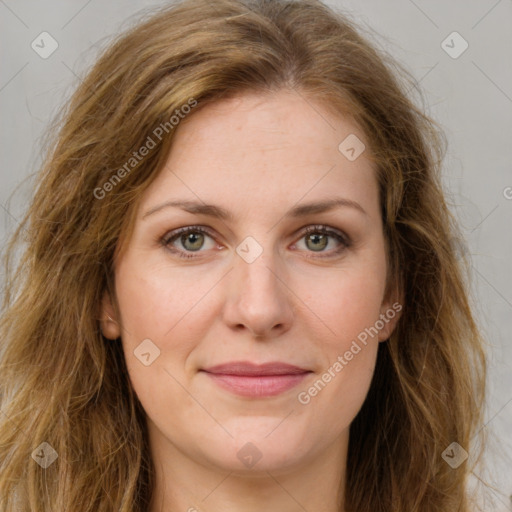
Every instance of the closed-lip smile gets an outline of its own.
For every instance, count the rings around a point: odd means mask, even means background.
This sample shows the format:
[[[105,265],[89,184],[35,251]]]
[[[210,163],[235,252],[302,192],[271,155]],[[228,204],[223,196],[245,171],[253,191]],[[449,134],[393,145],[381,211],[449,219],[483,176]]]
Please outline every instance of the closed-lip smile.
[[[247,361],[234,361],[213,366],[201,370],[211,378],[221,387],[237,395],[256,398],[274,396],[282,393],[297,385],[312,370],[281,362],[272,362],[257,364]]]

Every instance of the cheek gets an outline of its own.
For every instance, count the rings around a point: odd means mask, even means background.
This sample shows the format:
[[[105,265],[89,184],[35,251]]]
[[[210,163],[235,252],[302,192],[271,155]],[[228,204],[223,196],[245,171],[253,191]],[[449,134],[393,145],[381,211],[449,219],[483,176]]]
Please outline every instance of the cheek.
[[[215,320],[215,310],[211,306],[211,291],[218,280],[218,276],[191,272],[187,273],[159,263],[150,264],[134,257],[126,258],[118,267],[116,277],[116,290],[122,317],[122,342],[127,367],[134,389],[147,410],[151,410],[153,404],[158,411],[158,398],[164,388],[165,401],[169,400],[168,392],[173,396],[181,396],[182,390],[178,382],[183,382],[188,376],[184,374],[187,359],[204,337]],[[150,365],[146,366],[137,356],[149,352]]]
[[[189,330],[190,318],[194,317],[194,308],[208,289],[207,284],[198,280],[192,283],[170,271],[138,260],[126,258],[116,271],[116,290],[120,309],[122,313],[122,341],[127,369],[134,390],[150,417],[158,417],[165,413],[165,408],[177,403],[187,402],[186,394],[178,383],[183,382],[183,368],[187,357],[198,341]],[[145,362],[143,354],[150,353]],[[173,417],[169,424],[175,426]]]
[[[367,328],[374,326],[380,315],[385,285],[385,265],[377,258],[371,265],[349,266],[334,273],[313,281],[314,284],[308,287],[302,284],[304,296],[308,298],[304,302],[319,319],[326,329],[327,338],[334,349],[341,350]]]
[[[362,405],[366,396],[373,376],[379,343],[377,323],[380,317],[386,274],[385,254],[376,250],[352,259],[352,264],[320,280],[310,281],[315,283],[308,291],[308,306],[320,319],[322,325],[317,324],[324,336],[315,336],[312,330],[308,338],[316,341],[318,352],[322,354],[322,365],[314,381],[301,389],[302,395],[298,396],[299,402],[314,412],[319,417],[330,418],[331,424],[343,429],[352,421]]]
[[[172,337],[172,332],[182,330],[183,325],[196,306],[207,294],[212,285],[212,279],[204,276],[196,276],[191,281],[191,275],[165,267],[155,265],[151,266],[142,262],[131,261],[127,259],[118,269],[117,278],[118,285],[116,289],[122,316],[123,329],[128,338],[134,340],[148,338],[153,338],[161,342]]]
[[[365,400],[374,372],[379,343],[375,326],[379,318],[383,286],[382,276],[366,272],[352,272],[346,271],[337,282],[325,283],[322,299],[310,308],[314,311],[319,311],[322,323],[329,328],[324,331],[325,335],[316,338],[311,335],[312,340],[316,339],[317,349],[322,355],[322,365],[314,379],[298,391],[297,399],[304,414],[322,419],[320,429],[327,439],[331,431],[341,431],[348,427],[357,414]]]

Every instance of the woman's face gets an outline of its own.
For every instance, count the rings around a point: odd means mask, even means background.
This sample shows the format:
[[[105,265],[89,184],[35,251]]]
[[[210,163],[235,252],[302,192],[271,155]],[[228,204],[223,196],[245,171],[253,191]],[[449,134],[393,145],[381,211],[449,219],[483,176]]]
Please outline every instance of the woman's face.
[[[120,318],[116,318],[108,297],[103,303],[104,318],[103,333],[111,339],[121,336],[129,377],[147,415],[153,455],[170,460],[183,460],[228,471],[287,471],[331,454],[341,454],[348,441],[348,428],[364,401],[374,372],[378,343],[388,337],[398,317],[391,301],[385,302],[386,258],[376,176],[361,143],[367,144],[364,134],[346,119],[331,116],[323,107],[293,92],[283,91],[269,95],[248,94],[205,107],[181,122],[167,164],[143,196],[132,238],[114,267]],[[265,372],[254,367],[255,375],[242,375],[247,366],[236,364],[214,373],[214,366],[242,362],[257,364],[276,363]],[[330,209],[310,206],[335,200],[341,201]],[[168,202],[187,202],[187,207],[161,206]],[[177,231],[190,226],[188,235]]]

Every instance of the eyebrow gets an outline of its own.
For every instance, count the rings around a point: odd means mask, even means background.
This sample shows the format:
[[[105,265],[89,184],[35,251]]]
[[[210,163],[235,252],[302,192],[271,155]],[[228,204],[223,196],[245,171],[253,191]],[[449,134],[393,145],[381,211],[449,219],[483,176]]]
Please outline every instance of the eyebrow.
[[[217,205],[203,203],[199,202],[178,200],[179,201],[167,201],[150,209],[143,215],[143,219],[157,212],[170,207],[176,207],[193,214],[199,214],[213,217],[232,222],[235,216],[229,211]],[[350,207],[366,215],[367,213],[360,204],[352,200],[341,198],[333,198],[326,200],[302,204],[294,207],[285,214],[285,218],[299,218],[314,214],[327,212],[340,207]]]

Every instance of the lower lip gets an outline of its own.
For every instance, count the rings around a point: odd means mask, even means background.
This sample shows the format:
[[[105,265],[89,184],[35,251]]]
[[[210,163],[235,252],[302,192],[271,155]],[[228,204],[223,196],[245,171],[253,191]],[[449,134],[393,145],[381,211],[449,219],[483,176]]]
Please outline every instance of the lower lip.
[[[204,372],[221,387],[241,396],[256,397],[265,397],[278,395],[298,385],[310,372],[298,374],[277,375],[263,376],[243,376],[220,374],[216,374]]]

